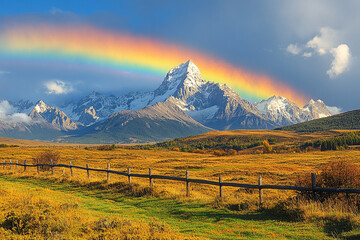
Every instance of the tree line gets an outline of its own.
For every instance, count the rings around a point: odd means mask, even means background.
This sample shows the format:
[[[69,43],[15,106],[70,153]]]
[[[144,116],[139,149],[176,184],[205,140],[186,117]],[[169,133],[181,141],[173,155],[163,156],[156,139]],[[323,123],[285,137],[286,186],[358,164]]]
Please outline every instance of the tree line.
[[[347,148],[352,145],[360,145],[360,131],[356,131],[358,132],[351,132],[345,133],[340,136],[337,136],[327,139],[318,140],[314,142],[308,142],[302,145],[301,147],[302,149],[306,149],[308,147],[320,148],[322,150],[320,151],[335,150],[343,150]]]

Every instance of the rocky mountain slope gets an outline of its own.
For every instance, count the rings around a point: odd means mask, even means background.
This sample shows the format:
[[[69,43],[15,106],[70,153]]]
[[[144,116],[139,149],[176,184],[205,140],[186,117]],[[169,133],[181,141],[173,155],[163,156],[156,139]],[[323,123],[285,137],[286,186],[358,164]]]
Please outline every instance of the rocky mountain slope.
[[[66,131],[71,130],[76,130],[78,127],[77,123],[73,122],[66,114],[55,107],[51,107],[46,104],[41,100],[35,105],[35,106],[29,115],[31,119],[35,122],[39,122],[48,123],[52,125],[55,129]]]
[[[119,142],[123,143],[136,142],[146,142],[157,141],[191,135],[204,133],[213,130],[204,126],[197,122],[176,106],[174,102],[175,98],[171,97],[164,102],[158,102],[153,105],[149,105],[142,109],[135,111],[125,110],[117,112],[104,121],[93,125],[90,129],[76,137],[69,140],[71,142],[77,142],[100,143],[108,143]]]

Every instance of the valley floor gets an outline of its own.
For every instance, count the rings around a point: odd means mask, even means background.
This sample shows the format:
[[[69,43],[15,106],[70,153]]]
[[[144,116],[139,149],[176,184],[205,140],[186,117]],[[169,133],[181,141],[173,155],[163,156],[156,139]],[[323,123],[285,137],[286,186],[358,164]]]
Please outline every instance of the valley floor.
[[[105,183],[106,175],[102,174],[91,173],[91,184],[87,183],[86,171],[74,170],[75,177],[71,178],[67,169],[64,175],[63,169],[56,169],[54,178],[45,172],[38,176],[35,169],[31,169],[24,173],[20,166],[16,173],[11,173],[7,170],[1,170],[0,181],[2,187],[21,193],[36,195],[62,202],[76,202],[81,209],[90,215],[99,217],[120,216],[133,221],[140,221],[151,222],[155,220],[167,224],[171,230],[176,233],[179,239],[197,237],[215,239],[333,239],[339,237],[355,239],[360,236],[360,229],[341,229],[335,233],[329,227],[326,221],[296,221],[274,215],[266,211],[260,211],[257,205],[257,192],[228,188],[224,189],[225,198],[232,203],[245,203],[251,206],[241,209],[232,209],[221,207],[217,200],[218,188],[196,184],[191,184],[191,197],[186,199],[184,183],[156,180],[155,187],[157,194],[153,195],[135,196],[115,190],[118,182],[126,183],[127,178],[120,176],[111,176],[111,180],[114,184],[109,189]],[[153,170],[153,174],[159,174],[177,176],[184,176],[185,170],[189,170],[191,177],[216,181],[221,173],[224,181],[247,183],[256,183],[258,176],[262,175],[264,184],[293,184],[299,175],[314,173],[321,164],[334,160],[345,159],[360,165],[360,150],[339,151],[275,154],[248,154],[222,157],[203,154],[186,153],[163,150],[141,150],[117,149],[110,151],[101,151],[94,148],[88,148],[72,146],[43,147],[23,146],[17,147],[0,149],[0,159],[34,162],[38,154],[45,150],[58,151],[61,155],[61,163],[85,166],[88,162],[90,167],[106,169],[106,163],[111,163],[111,169],[125,171],[127,167],[131,167],[133,173],[147,173],[150,166]],[[292,196],[294,192],[265,190],[264,195],[265,207]],[[135,178],[133,182],[141,187],[148,187],[148,180]]]

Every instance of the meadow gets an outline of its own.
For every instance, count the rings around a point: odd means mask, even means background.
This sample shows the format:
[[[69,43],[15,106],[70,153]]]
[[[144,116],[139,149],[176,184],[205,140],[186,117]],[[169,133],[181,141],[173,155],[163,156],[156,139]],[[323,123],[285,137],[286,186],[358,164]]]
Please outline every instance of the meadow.
[[[46,206],[51,206],[49,211],[54,212],[53,217],[59,217],[63,204],[76,203],[76,208],[70,207],[69,220],[79,215],[88,216],[81,219],[77,229],[65,232],[50,228],[50,233],[35,233],[44,238],[62,239],[81,238],[106,239],[100,236],[106,236],[111,240],[111,232],[134,239],[140,238],[138,228],[145,228],[142,239],[192,239],[197,237],[203,239],[354,239],[360,238],[360,222],[357,210],[351,209],[340,199],[329,202],[312,202],[297,199],[295,191],[264,190],[264,205],[258,206],[258,191],[228,187],[224,187],[224,199],[219,199],[218,187],[191,183],[191,196],[186,198],[185,183],[166,180],[154,180],[154,187],[150,188],[148,179],[133,178],[131,184],[127,184],[127,177],[111,174],[111,184],[106,184],[106,173],[91,172],[91,179],[89,183],[85,171],[75,169],[73,178],[68,169],[55,168],[55,176],[46,171],[37,175],[36,168],[30,168],[25,172],[19,166],[17,171],[0,169],[1,192],[10,192],[15,199],[6,200],[9,193],[1,195],[3,213],[10,212],[18,213],[22,209],[26,209],[26,205],[14,204],[17,209],[10,209],[13,202],[27,202],[21,199],[34,199],[26,201],[44,201]],[[126,171],[129,166],[133,173],[148,173],[148,167],[156,174],[185,177],[185,170],[189,171],[190,177],[217,181],[220,173],[224,181],[256,184],[261,174],[264,184],[293,185],[303,176],[310,177],[310,173],[319,173],[319,169],[326,163],[344,160],[360,166],[360,151],[353,149],[341,151],[308,151],[261,154],[245,150],[235,155],[219,156],[209,153],[183,152],[157,148],[146,150],[135,147],[119,147],[106,149],[96,146],[49,144],[41,146],[34,142],[15,141],[6,143],[20,146],[0,148],[0,159],[23,162],[34,163],[39,153],[46,151],[58,152],[60,156],[59,163],[67,164],[71,161],[74,165],[105,169],[109,162],[112,170]],[[27,235],[4,228],[5,216],[1,216],[3,234]],[[125,221],[129,227],[125,232],[114,226],[121,226]],[[312,136],[302,137],[301,141],[315,140],[320,137]],[[299,142],[288,138],[286,145],[296,144]],[[326,133],[325,138],[334,136],[334,133]],[[283,145],[284,141],[277,140],[277,145]],[[84,232],[78,229],[90,229]],[[98,222],[105,222],[105,227]],[[155,225],[148,225],[155,220]],[[149,237],[153,232],[155,237]],[[97,228],[99,224],[103,227]]]

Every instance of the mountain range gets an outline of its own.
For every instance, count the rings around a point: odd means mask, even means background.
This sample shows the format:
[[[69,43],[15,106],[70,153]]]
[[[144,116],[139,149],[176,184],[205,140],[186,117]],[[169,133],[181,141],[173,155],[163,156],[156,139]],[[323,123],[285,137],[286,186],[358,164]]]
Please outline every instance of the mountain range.
[[[27,114],[23,121],[12,121],[0,114],[0,136],[6,137],[55,141],[98,143],[118,143],[159,141],[179,137],[203,133],[213,130],[256,129],[269,129],[303,122],[332,115],[331,110],[322,100],[311,100],[302,108],[282,96],[275,96],[257,103],[252,103],[244,99],[228,85],[215,83],[204,80],[197,66],[190,60],[171,69],[167,74],[160,86],[155,91],[130,93],[122,96],[106,95],[94,92],[76,102],[72,102],[61,106],[50,106],[40,99],[35,105],[29,101],[23,100],[16,102],[5,101],[12,107],[12,114]]]

